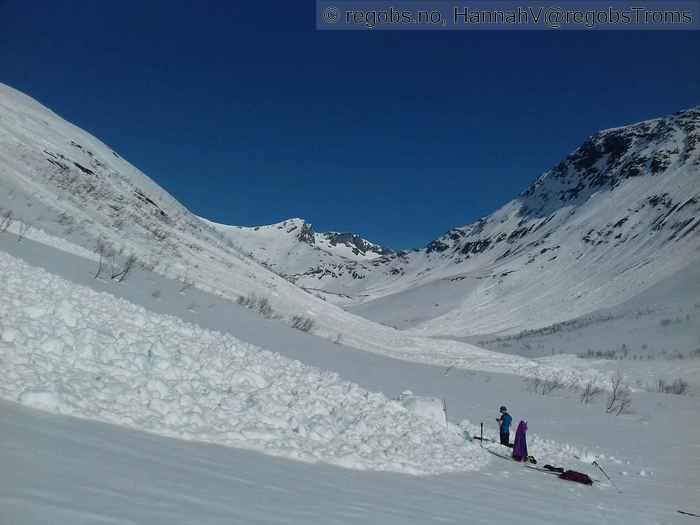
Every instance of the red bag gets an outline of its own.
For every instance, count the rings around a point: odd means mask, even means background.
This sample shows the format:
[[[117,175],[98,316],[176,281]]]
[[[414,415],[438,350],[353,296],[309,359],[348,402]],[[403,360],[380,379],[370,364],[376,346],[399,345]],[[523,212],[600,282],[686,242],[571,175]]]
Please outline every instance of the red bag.
[[[592,485],[593,483],[592,479],[587,475],[583,473],[570,470],[568,470],[558,476],[561,479],[569,480],[575,482],[581,483],[587,485]]]

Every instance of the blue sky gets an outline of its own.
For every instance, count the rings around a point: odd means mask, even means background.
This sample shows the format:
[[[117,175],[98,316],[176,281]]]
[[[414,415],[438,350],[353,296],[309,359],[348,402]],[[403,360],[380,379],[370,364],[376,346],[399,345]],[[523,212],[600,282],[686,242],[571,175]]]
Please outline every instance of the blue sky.
[[[354,231],[393,248],[418,247],[452,227],[467,224],[507,202],[596,130],[650,118],[700,104],[700,32],[321,32],[314,30],[315,14],[313,2],[158,2],[81,2],[0,0],[0,80],[25,92],[103,140],[199,214],[216,221],[242,225],[272,223],[291,217],[304,217],[319,230]]]

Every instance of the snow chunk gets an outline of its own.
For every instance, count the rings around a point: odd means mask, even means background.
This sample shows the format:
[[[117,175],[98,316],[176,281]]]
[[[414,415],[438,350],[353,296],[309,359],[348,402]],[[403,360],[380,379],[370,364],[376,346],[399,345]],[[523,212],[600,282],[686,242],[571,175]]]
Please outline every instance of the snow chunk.
[[[445,427],[447,423],[445,407],[441,399],[429,397],[424,397],[413,395],[411,391],[405,391],[399,397],[399,402],[408,410],[419,417],[429,420],[435,425]]]
[[[77,323],[79,316],[76,311],[73,307],[69,301],[62,300],[56,309],[55,313],[68,327],[73,328],[77,325]]]
[[[8,343],[12,343],[16,340],[18,335],[18,331],[12,328],[4,328],[0,333],[0,338],[3,342]]]
[[[61,413],[62,404],[59,396],[55,393],[44,391],[34,391],[28,390],[19,395],[18,401],[23,404],[33,408],[56,413]]]

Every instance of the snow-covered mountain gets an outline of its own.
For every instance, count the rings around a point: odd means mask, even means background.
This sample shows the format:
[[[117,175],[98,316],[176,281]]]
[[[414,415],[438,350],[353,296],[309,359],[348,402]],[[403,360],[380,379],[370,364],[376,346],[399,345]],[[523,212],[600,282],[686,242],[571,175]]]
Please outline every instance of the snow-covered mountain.
[[[327,269],[335,267],[342,268],[346,264],[358,261],[368,261],[393,254],[393,251],[366,240],[354,233],[344,232],[316,232],[311,224],[300,218],[294,218],[276,224],[252,227],[226,226],[202,219],[221,232],[227,240],[262,264],[295,283],[301,277],[321,271],[319,267]]]
[[[548,368],[528,359],[492,352],[458,341],[442,342],[405,333],[355,315],[306,292],[252,259],[217,228],[195,216],[158,185],[103,143],[16,90],[0,84],[0,231],[8,231],[94,260],[95,276],[108,275],[118,280],[126,269],[156,273],[180,281],[183,292],[193,286],[232,301],[238,301],[259,310],[263,314],[348,346],[405,360],[475,369],[484,369],[522,375],[544,374],[561,375],[562,371]],[[571,379],[595,378],[591,370],[571,370]]]
[[[359,348],[411,360],[524,372],[535,368],[533,362],[510,359],[455,341],[435,342],[424,335],[461,337],[479,334],[508,333],[548,326],[620,304],[697,261],[699,244],[698,135],[700,108],[663,118],[598,133],[502,209],[470,226],[454,229],[419,251],[391,252],[351,234],[318,234],[301,219],[259,228],[223,227],[200,219],[106,145],[12,88],[0,85],[0,215],[10,228],[26,229],[46,243],[66,244],[118,273],[134,255],[139,266],[233,300],[254,295],[268,300],[273,310],[267,313],[290,322],[299,317],[313,319],[315,334]],[[330,303],[344,302],[350,313]],[[404,329],[399,331],[367,319]]]
[[[423,334],[460,336],[502,332],[509,333],[546,326],[619,304],[699,260],[700,240],[700,107],[673,115],[596,133],[556,166],[542,175],[523,193],[492,214],[472,224],[451,230],[419,250],[391,253],[369,260],[358,259],[351,261],[326,255],[300,259],[292,248],[272,263],[277,271],[288,276],[305,289],[325,292],[325,297],[371,319]]]

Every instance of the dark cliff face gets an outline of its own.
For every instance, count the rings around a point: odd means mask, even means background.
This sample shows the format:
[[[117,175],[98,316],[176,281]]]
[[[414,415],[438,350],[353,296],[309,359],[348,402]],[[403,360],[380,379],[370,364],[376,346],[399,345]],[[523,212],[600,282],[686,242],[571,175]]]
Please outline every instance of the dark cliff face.
[[[342,245],[350,247],[355,255],[371,253],[379,255],[388,255],[394,252],[388,249],[368,242],[356,234],[347,232],[343,233],[330,232],[322,234],[332,246]]]
[[[277,228],[286,232],[294,235],[299,242],[308,244],[313,247],[317,247],[317,235],[321,236],[332,246],[345,246],[351,249],[355,255],[374,254],[381,256],[393,254],[392,250],[383,247],[369,242],[357,234],[349,232],[330,232],[318,234],[314,230],[313,226],[302,219],[290,219],[279,224]]]
[[[525,242],[544,242],[548,235],[547,225],[565,208],[571,214],[595,194],[601,192],[609,192],[608,198],[615,198],[615,192],[626,180],[643,177],[662,177],[683,169],[696,173],[700,194],[700,107],[669,116],[624,127],[602,131],[591,136],[564,160],[540,177],[515,200],[512,212],[516,214],[517,222],[494,214],[468,226],[453,229],[427,245],[425,249],[428,254],[441,254],[462,260],[489,250],[500,250],[500,257],[511,255]],[[700,219],[699,195],[688,195],[681,199],[650,193],[641,200],[631,214],[649,206],[659,209],[659,214],[649,226],[649,231],[659,231],[665,227],[673,232],[670,239],[679,239],[682,235],[674,235]],[[613,222],[592,230],[589,236],[582,239],[585,243],[621,242],[625,241],[624,226],[629,217],[622,216]],[[605,194],[601,193],[593,198],[605,198]],[[498,227],[498,222],[504,222],[504,227]],[[687,236],[690,232],[684,231],[682,237]],[[682,211],[682,216],[672,217]]]
[[[698,147],[700,140],[700,107],[669,116],[624,127],[599,132],[590,137],[576,150],[560,163],[533,183],[520,197],[523,203],[522,214],[530,216],[545,216],[566,205],[575,205],[583,203],[594,193],[601,190],[615,190],[626,180],[638,177],[657,177],[665,175],[672,168],[700,166]]]
[[[304,223],[301,227],[297,237],[300,242],[306,243],[310,245],[315,245],[315,233],[311,224]]]

